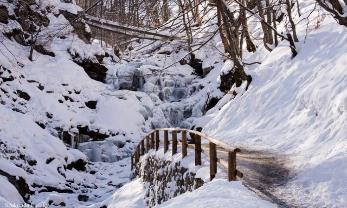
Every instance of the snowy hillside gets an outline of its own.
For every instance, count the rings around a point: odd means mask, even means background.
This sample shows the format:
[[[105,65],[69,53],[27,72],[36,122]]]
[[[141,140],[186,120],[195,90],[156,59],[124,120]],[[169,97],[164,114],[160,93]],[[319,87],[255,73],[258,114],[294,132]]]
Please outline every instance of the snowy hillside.
[[[83,68],[79,65],[79,61],[91,62],[96,66],[101,66],[98,59],[108,67],[114,66],[116,57],[112,53],[104,51],[99,45],[92,45],[88,40],[88,26],[82,23],[86,30],[79,31],[71,26],[67,18],[82,10],[78,6],[57,1],[39,1],[30,5],[16,1],[11,3],[1,2],[1,11],[9,15],[0,25],[1,52],[0,57],[0,96],[1,106],[0,133],[1,155],[0,172],[3,188],[0,195],[2,208],[10,203],[20,204],[25,202],[34,205],[65,205],[71,207],[81,203],[87,205],[104,199],[106,193],[116,189],[129,180],[129,160],[118,161],[127,157],[132,151],[133,146],[142,134],[150,129],[152,120],[161,119],[160,114],[154,119],[151,110],[155,109],[149,96],[141,92],[115,91],[112,85],[108,85],[91,79]],[[27,34],[26,21],[22,18],[30,10],[41,21],[45,20],[45,24],[40,26],[40,38],[36,44],[42,46],[44,50],[35,49],[33,53],[33,61],[29,61],[30,47],[21,36]],[[22,9],[23,14],[17,12]],[[73,148],[80,148],[83,152]]]
[[[253,82],[248,91],[227,102],[220,110],[216,109],[211,110],[199,123],[203,127],[203,131],[235,146],[246,149],[255,150],[264,150],[287,155],[290,159],[288,166],[297,174],[286,186],[277,189],[278,193],[284,197],[289,196],[291,201],[302,206],[327,207],[344,207],[347,203],[347,174],[347,113],[347,73],[346,69],[347,59],[346,35],[347,29],[338,25],[331,17],[326,17],[320,28],[311,32],[305,42],[300,43],[300,51],[297,57],[291,59],[290,50],[282,44],[275,49],[263,60],[261,65],[249,71],[253,78]],[[300,36],[304,38],[305,32],[303,25]]]

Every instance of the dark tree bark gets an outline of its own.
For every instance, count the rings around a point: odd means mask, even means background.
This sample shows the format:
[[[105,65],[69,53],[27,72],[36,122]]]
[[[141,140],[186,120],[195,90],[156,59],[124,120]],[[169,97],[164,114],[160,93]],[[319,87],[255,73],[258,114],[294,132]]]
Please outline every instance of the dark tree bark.
[[[316,1],[320,6],[331,14],[338,22],[338,23],[347,27],[347,15],[345,14],[344,13],[343,8],[341,4],[338,0],[316,0]],[[347,0],[344,0],[344,6],[347,6]]]

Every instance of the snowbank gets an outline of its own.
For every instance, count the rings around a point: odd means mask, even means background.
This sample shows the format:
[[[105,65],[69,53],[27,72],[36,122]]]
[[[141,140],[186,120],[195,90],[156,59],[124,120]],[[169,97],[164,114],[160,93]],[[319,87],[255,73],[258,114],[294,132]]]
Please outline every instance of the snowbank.
[[[192,192],[188,192],[168,201],[158,207],[167,208],[173,208],[177,207],[184,208],[196,207],[197,208],[210,207],[217,208],[232,207],[255,208],[261,207],[264,208],[276,207],[276,206],[266,201],[259,199],[257,195],[251,192],[240,183],[242,182],[234,182],[230,183],[225,180],[221,179],[216,179]]]
[[[137,179],[128,183],[118,190],[108,199],[101,203],[90,206],[87,208],[95,208],[99,207],[106,206],[109,208],[142,208],[146,207],[145,204],[144,197],[145,199],[145,189],[144,185],[141,180],[142,179]]]
[[[310,33],[305,43],[301,41],[299,55],[292,60],[289,48],[283,43],[272,51],[263,61],[261,65],[251,72],[253,81],[248,91],[229,102],[219,111],[212,112],[199,122],[204,128],[204,132],[214,137],[234,145],[250,149],[267,150],[281,154],[288,154],[293,160],[292,168],[297,172],[296,178],[280,191],[288,194],[311,206],[343,207],[347,205],[347,149],[347,73],[346,69],[347,61],[347,28],[338,25],[331,18],[327,18],[319,29]]]

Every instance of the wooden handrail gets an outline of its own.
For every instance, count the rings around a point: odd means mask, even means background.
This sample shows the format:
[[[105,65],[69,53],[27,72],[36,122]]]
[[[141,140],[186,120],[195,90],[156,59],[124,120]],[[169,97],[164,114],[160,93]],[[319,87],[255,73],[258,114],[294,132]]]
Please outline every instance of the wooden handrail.
[[[169,131],[172,135],[171,145],[172,155],[175,155],[177,152],[177,147],[178,141],[177,134],[181,132],[182,140],[182,159],[187,155],[187,148],[192,146],[192,144],[188,145],[187,138],[187,133],[191,134],[192,138],[194,142],[195,161],[195,165],[197,166],[202,164],[201,157],[201,153],[204,152],[201,146],[201,139],[204,139],[208,141],[209,152],[210,168],[210,177],[211,181],[216,175],[217,171],[217,163],[220,163],[222,166],[227,167],[229,181],[235,181],[237,177],[243,177],[242,173],[236,169],[236,156],[237,152],[240,152],[240,149],[231,147],[226,143],[215,139],[201,132],[196,131],[187,129],[173,128],[163,128],[159,129],[155,129],[148,133],[139,143],[134,153],[131,157],[131,170],[135,167],[139,161],[140,157],[146,153],[151,149],[158,150],[160,145],[160,132],[163,131],[164,133],[164,153],[168,152],[169,146]],[[218,158],[217,153],[217,147],[222,148],[227,151],[228,158],[227,161]]]

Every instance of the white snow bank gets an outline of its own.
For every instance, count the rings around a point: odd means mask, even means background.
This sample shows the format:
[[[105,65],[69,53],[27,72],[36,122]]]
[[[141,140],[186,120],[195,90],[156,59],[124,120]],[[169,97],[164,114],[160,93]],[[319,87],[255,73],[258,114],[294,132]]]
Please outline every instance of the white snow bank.
[[[110,198],[99,204],[94,204],[96,205],[89,206],[89,208],[94,208],[103,206],[107,206],[107,208],[145,208],[145,200],[144,202],[145,194],[145,189],[144,185],[141,180],[142,179],[136,179],[126,184],[121,188],[116,191]]]
[[[337,25],[333,19],[326,19],[319,30],[311,33],[305,43],[299,42],[300,53],[292,60],[289,48],[283,44],[274,49],[267,57],[258,68],[251,72],[253,81],[248,91],[226,104],[221,110],[210,114],[200,121],[200,125],[204,127],[204,132],[214,137],[234,145],[252,149],[268,150],[282,154],[289,154],[295,160],[294,167],[299,173],[293,182],[289,184],[285,192],[302,201],[322,207],[327,206],[345,207],[347,203],[347,117],[347,72],[346,68],[347,62],[347,28]]]
[[[0,134],[1,142],[6,145],[5,151],[3,153],[4,155],[0,154],[3,157],[7,157],[12,154],[6,154],[6,151],[14,151],[14,157],[17,151],[25,156],[24,161],[16,160],[10,162],[16,163],[26,163],[23,168],[27,167],[32,170],[34,174],[28,175],[24,178],[30,177],[32,182],[33,181],[38,184],[55,184],[61,182],[64,178],[57,170],[58,167],[62,167],[65,163],[64,158],[69,156],[64,144],[57,138],[52,136],[46,131],[42,129],[28,116],[17,113],[10,110],[1,105],[0,106],[0,113],[1,117],[0,124]],[[1,164],[1,168],[13,175],[24,176],[25,172],[21,169],[7,163],[8,160],[2,160]],[[25,162],[36,161],[36,163],[32,168]],[[48,166],[45,161],[49,158],[55,158]]]
[[[185,193],[164,203],[158,207],[167,208],[174,208],[178,207],[183,208],[189,208],[193,207],[198,208],[205,208],[210,207],[217,208],[232,207],[255,208],[261,207],[263,208],[272,207],[276,207],[276,206],[266,201],[259,199],[255,193],[251,192],[240,183],[242,182],[229,182],[225,180],[221,179],[215,179],[194,191]]]
[[[10,202],[19,205],[24,203],[24,201],[22,197],[20,195],[15,187],[8,181],[6,177],[0,175],[0,182],[1,186],[0,193],[0,207],[7,207],[9,201]],[[2,202],[2,198],[6,199]]]

